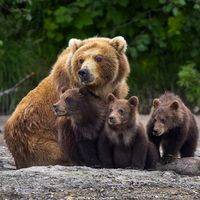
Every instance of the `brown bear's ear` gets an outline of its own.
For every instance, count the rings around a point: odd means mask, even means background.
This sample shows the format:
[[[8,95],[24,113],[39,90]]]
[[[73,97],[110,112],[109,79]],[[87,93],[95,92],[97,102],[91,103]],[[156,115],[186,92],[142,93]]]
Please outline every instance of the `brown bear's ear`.
[[[81,87],[79,90],[80,93],[85,96],[88,95],[89,92],[87,87]]]
[[[69,40],[68,47],[72,49],[74,52],[79,48],[80,48],[81,45],[82,47],[83,41],[78,39],[73,38]]]
[[[177,110],[179,107],[179,102],[175,100],[175,101],[171,103],[170,108],[173,110]]]
[[[61,89],[61,93],[63,93],[69,88],[66,86],[62,86]]]
[[[115,102],[113,101],[117,98],[111,93],[109,94],[108,95],[106,101],[107,99],[107,103]]]
[[[128,101],[132,106],[137,107],[139,103],[139,100],[137,96],[134,96],[130,97]]]
[[[156,97],[153,101],[153,107],[156,108],[157,108],[160,103],[159,99],[157,98]]]
[[[121,53],[125,53],[127,48],[127,43],[125,39],[121,36],[116,36],[118,37],[115,37],[111,40],[110,44],[118,51]]]

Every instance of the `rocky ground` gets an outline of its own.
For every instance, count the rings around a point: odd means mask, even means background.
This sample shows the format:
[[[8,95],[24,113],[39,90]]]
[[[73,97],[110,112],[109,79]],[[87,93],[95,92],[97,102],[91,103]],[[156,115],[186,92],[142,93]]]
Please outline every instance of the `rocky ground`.
[[[15,170],[14,164],[13,160],[6,147],[2,138],[3,134],[0,132],[0,199],[66,199],[70,200],[75,199],[100,199],[104,200],[111,199],[137,199],[141,200],[146,199],[189,199],[200,199],[200,149],[199,147],[196,153],[197,157],[189,159],[180,159],[169,165],[158,169],[162,171],[147,171],[115,169],[94,169],[86,167],[69,167],[61,166],[33,167],[19,170]],[[0,130],[3,130],[3,124],[7,117],[0,117]],[[149,116],[141,116],[142,121],[145,123]],[[200,129],[200,115],[196,118]]]

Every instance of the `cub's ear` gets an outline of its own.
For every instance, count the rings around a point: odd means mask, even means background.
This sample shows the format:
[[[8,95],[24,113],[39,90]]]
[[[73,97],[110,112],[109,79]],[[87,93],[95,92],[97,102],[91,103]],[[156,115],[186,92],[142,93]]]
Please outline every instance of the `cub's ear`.
[[[179,102],[175,100],[175,101],[171,103],[170,107],[171,109],[176,111],[179,107]]]
[[[78,39],[73,38],[69,40],[68,47],[72,49],[74,51],[75,51],[83,45],[83,41],[79,39]]]
[[[153,101],[153,107],[156,108],[159,106],[160,102],[158,98],[155,98]]]
[[[116,97],[111,93],[109,93],[106,99],[106,101],[108,104],[115,101]]]
[[[79,90],[80,93],[85,96],[88,95],[89,92],[87,87],[81,87]]]
[[[134,96],[130,97],[128,101],[132,106],[137,107],[139,103],[139,100],[137,96]]]
[[[61,93],[64,93],[67,89],[68,91],[68,87],[66,86],[62,86],[61,89]]]
[[[125,39],[121,36],[116,36],[118,37],[114,37],[113,40],[112,38],[110,43],[118,52],[122,53],[125,53],[127,49],[127,43]]]

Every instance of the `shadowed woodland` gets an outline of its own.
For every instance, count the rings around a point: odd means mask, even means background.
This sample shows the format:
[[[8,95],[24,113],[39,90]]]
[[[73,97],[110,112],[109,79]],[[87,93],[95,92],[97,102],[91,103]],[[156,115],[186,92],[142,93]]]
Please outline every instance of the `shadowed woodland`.
[[[0,0],[0,98],[0,114],[8,114],[12,112],[16,105],[27,92],[35,87],[41,79],[45,77],[49,72],[58,55],[68,44],[69,38],[78,38],[82,39],[94,36],[113,37],[121,35],[125,38],[128,44],[127,54],[131,68],[131,74],[129,78],[130,95],[137,95],[140,100],[140,109],[142,113],[148,113],[153,99],[168,89],[178,94],[195,113],[200,112],[200,14],[200,0],[175,0],[171,1],[161,0],[136,1],[126,0],[114,0],[110,1],[102,0],[97,1],[87,0],[62,1],[32,0]],[[10,92],[6,91],[10,88],[15,88]]]

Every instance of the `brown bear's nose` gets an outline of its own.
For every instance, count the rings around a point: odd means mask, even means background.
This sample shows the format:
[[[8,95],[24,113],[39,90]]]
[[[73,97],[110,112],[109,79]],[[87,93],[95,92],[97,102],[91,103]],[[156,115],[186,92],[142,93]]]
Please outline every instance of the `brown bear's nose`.
[[[116,122],[115,118],[113,116],[109,116],[109,118],[108,119],[110,124],[115,124]]]
[[[88,80],[89,76],[89,70],[87,69],[81,69],[81,71],[80,69],[78,73],[81,80],[81,81],[85,81]]]
[[[154,129],[153,130],[152,134],[155,136],[158,136],[158,130]]]
[[[57,104],[53,104],[53,109],[56,113],[58,110]]]

